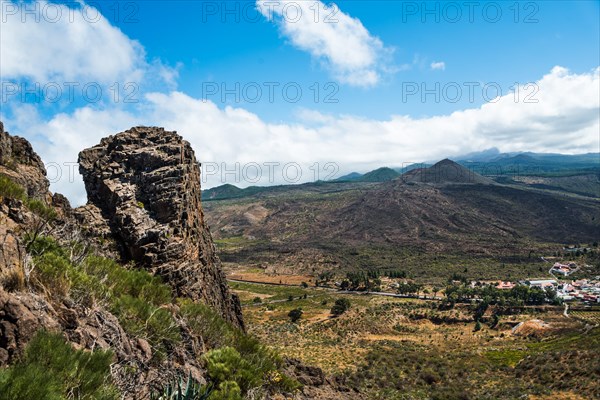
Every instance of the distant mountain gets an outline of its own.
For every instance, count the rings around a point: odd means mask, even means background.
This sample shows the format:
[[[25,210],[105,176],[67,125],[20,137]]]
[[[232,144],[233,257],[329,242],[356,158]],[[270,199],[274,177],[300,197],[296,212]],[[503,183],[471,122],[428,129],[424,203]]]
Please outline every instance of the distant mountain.
[[[493,184],[494,182],[490,179],[480,175],[449,159],[445,159],[427,168],[420,168],[412,170],[402,175],[401,180],[407,183],[419,183],[442,184],[454,183],[471,184]]]
[[[398,179],[383,183],[331,182],[323,186],[330,191],[324,195],[288,186],[277,192],[224,202],[215,201],[205,204],[207,220],[215,237],[219,239],[233,237],[253,238],[249,242],[220,254],[224,261],[250,265],[267,262],[280,268],[288,268],[295,273],[322,270],[393,269],[405,262],[415,276],[428,277],[435,273],[445,276],[444,268],[434,271],[440,260],[435,257],[472,256],[486,262],[498,257],[523,257],[527,263],[529,250],[569,243],[586,243],[595,241],[600,224],[597,200],[570,194],[567,187],[560,191],[546,189],[551,182],[544,180],[536,188],[526,182],[511,185],[470,183],[492,183],[489,178],[481,176],[450,160],[444,160],[431,167],[408,172]],[[433,176],[435,184],[406,184],[408,177],[413,182],[431,182]],[[490,274],[505,274],[487,269]]]
[[[482,162],[489,161],[496,158],[501,155],[500,151],[494,147],[489,149],[478,152],[474,152],[459,156],[455,158],[459,161],[478,162]]]
[[[546,153],[521,152],[523,153],[501,153],[492,158],[478,157],[467,158],[466,156],[458,157],[458,163],[482,175],[491,176],[520,176],[524,175],[539,176],[563,176],[594,173],[600,172],[600,153],[592,153],[573,155],[569,155]],[[489,151],[490,155],[494,152]]]
[[[387,167],[383,167],[369,172],[361,176],[357,181],[364,182],[387,182],[398,178],[401,174],[395,170]]]
[[[202,191],[202,200],[217,200],[239,198],[250,196],[266,191],[274,190],[278,186],[267,186],[263,187],[257,186],[251,186],[243,189],[235,186],[231,184],[226,184]]]
[[[220,186],[205,190],[202,191],[202,195],[203,199],[225,198],[238,197],[243,190],[231,184],[225,184]]]
[[[483,162],[503,162],[518,161],[520,156],[526,156],[532,159],[540,161],[551,161],[558,162],[562,164],[591,163],[600,163],[600,153],[587,153],[571,155],[566,154],[554,153],[517,152],[513,152],[501,153],[497,148],[493,147],[482,151],[469,153],[453,157],[458,163]]]
[[[520,154],[510,157],[500,159],[503,163],[507,164],[511,163],[518,164],[535,164],[539,162],[539,160],[535,158],[531,155],[523,153],[524,154]]]
[[[413,163],[399,168],[395,168],[395,170],[401,174],[402,174],[406,173],[415,169],[426,168],[430,167],[434,164],[424,163]]]
[[[355,181],[361,178],[364,175],[357,172],[351,172],[351,173],[344,175],[334,180],[337,181]]]
[[[498,149],[492,148],[481,152],[471,153],[456,158],[457,162],[446,159],[433,165],[425,163],[416,163],[398,168],[383,167],[363,174],[353,172],[331,181],[323,181],[294,185],[264,186],[252,186],[244,189],[228,184],[202,191],[202,199],[208,200],[236,199],[260,194],[264,196],[292,190],[314,192],[325,192],[345,189],[349,186],[378,184],[398,179],[410,183],[436,183],[440,184],[459,183],[491,184],[495,182],[507,184],[529,185],[540,188],[570,192],[588,196],[597,197],[599,192],[596,185],[600,178],[600,153],[591,153],[572,155],[527,152],[513,153],[499,153]],[[530,177],[536,180],[524,179]]]

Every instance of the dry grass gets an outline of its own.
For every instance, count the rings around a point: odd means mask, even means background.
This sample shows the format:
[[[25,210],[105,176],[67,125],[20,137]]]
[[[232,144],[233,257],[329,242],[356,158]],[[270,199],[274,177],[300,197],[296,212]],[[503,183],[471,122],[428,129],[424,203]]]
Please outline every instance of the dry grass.
[[[314,277],[307,275],[301,275],[267,274],[263,272],[246,271],[237,271],[226,276],[230,279],[252,282],[269,283],[289,285],[300,285],[304,282],[310,286],[314,286]]]
[[[428,398],[429,390],[422,380],[439,380],[441,386],[445,379],[460,393],[460,384],[471,393],[496,393],[496,399],[503,386],[514,388],[505,398],[515,398],[518,386],[521,395],[526,393],[537,394],[530,399],[540,400],[552,398],[568,400],[582,398],[564,390],[556,391],[556,397],[543,397],[549,389],[542,386],[531,386],[531,382],[515,380],[514,372],[516,365],[527,356],[545,350],[529,346],[533,342],[545,343],[547,339],[578,332],[583,325],[574,318],[566,318],[557,312],[553,314],[502,316],[497,328],[491,329],[484,323],[480,331],[474,332],[474,325],[467,307],[444,311],[437,310],[436,303],[412,299],[399,299],[356,295],[346,296],[351,302],[351,309],[338,318],[332,318],[329,311],[335,300],[343,295],[312,288],[305,289],[308,299],[297,298],[298,288],[243,284],[241,288],[246,298],[263,296],[272,290],[275,298],[285,297],[285,290],[294,290],[294,300],[244,308],[245,318],[251,332],[286,356],[300,359],[309,364],[321,367],[329,374],[341,374],[350,377],[352,384],[367,385],[360,389],[374,398],[402,398],[394,388],[378,390],[376,381],[369,384],[369,369],[384,368],[385,373],[400,380],[409,372],[393,372],[401,365],[423,365],[423,372],[415,371],[417,378],[402,390],[415,398]],[[537,338],[525,337],[512,334],[512,328],[519,323],[541,318],[549,327]],[[301,320],[295,324],[290,322],[287,314],[293,307],[304,310]],[[435,323],[423,316],[451,316],[455,323]],[[409,364],[395,362],[387,366],[376,363],[387,363],[396,356],[408,360]],[[378,357],[385,357],[365,370],[365,365]],[[439,377],[436,368],[450,369]],[[441,393],[438,398],[455,398]]]

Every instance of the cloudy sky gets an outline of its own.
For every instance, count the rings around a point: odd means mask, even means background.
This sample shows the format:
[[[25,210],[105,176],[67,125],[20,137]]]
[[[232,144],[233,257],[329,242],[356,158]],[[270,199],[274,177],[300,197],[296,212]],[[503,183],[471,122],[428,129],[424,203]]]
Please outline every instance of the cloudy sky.
[[[344,1],[336,4],[317,1],[178,1],[20,2],[0,0],[0,64],[1,88],[0,117],[9,132],[28,138],[47,164],[53,190],[67,194],[74,204],[85,203],[85,194],[75,164],[79,150],[97,143],[101,138],[136,125],[156,125],[175,130],[192,143],[206,173],[205,189],[227,181],[239,185],[302,182],[385,166],[398,167],[412,162],[429,161],[497,147],[500,151],[583,153],[600,151],[600,3],[596,1],[508,2],[446,2]],[[273,176],[267,173],[269,165],[276,165]],[[257,164],[262,178],[256,179]]]

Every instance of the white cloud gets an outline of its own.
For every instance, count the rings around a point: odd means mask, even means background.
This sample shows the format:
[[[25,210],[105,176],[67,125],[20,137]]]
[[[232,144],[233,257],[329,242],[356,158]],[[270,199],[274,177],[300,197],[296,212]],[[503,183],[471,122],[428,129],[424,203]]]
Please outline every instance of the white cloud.
[[[171,89],[176,88],[177,69],[164,65],[158,59],[148,64],[143,46],[137,41],[131,39],[106,19],[99,9],[80,1],[61,4],[40,0],[32,2],[18,2],[6,0],[0,0],[0,20],[2,25],[0,39],[0,56],[3,80],[8,81],[17,81],[24,80],[37,83],[42,87],[49,83],[58,83],[62,88],[71,83],[77,84],[81,87],[89,83],[97,83],[105,87],[118,83],[122,87],[129,82],[137,84],[147,83],[153,87],[166,84]],[[100,3],[92,3],[98,7]]]
[[[441,61],[443,62],[432,62],[430,65],[431,69],[434,70],[445,70],[445,62]]]
[[[65,81],[79,81],[83,80],[107,82],[117,79],[139,79],[140,67],[144,62],[144,51],[139,43],[130,39],[106,20],[96,9],[86,6],[84,11],[64,5],[39,1],[32,3],[19,3],[1,0],[2,35],[0,37],[0,57],[2,61],[2,72],[5,78],[17,79],[23,77],[40,82],[46,82],[58,79]],[[33,14],[26,14],[26,10],[33,10]]]
[[[350,116],[331,116],[308,110],[300,111],[303,124],[273,124],[262,121],[260,117],[243,109],[228,107],[221,109],[211,102],[203,102],[179,92],[149,95],[153,122],[177,130],[197,146],[201,160],[257,161],[273,159],[303,162],[322,161],[335,161],[350,164],[366,163],[372,166],[401,163],[406,160],[424,160],[462,154],[495,146],[504,151],[553,151],[570,153],[597,151],[599,143],[600,68],[585,74],[574,74],[561,67],[557,67],[535,83],[538,90],[533,99],[536,103],[525,102],[524,94],[532,92],[522,87],[520,99],[516,102],[512,93],[500,97],[496,102],[442,116],[415,118],[407,116],[393,116],[385,120],[376,120]],[[565,96],[565,93],[577,93],[577,96]]]
[[[100,139],[107,136],[124,130],[132,126],[144,124],[130,113],[115,109],[99,110],[88,107],[78,109],[71,114],[63,113],[57,114],[48,120],[43,119],[32,105],[25,105],[16,109],[12,118],[4,120],[6,130],[13,134],[28,138],[31,142],[34,149],[42,158],[47,167],[48,177],[51,183],[51,190],[66,195],[74,205],[86,204],[86,197],[82,179],[78,172],[77,159],[79,151],[99,143]]]
[[[385,47],[380,39],[370,34],[359,19],[350,16],[340,11],[336,4],[327,5],[320,1],[302,1],[284,0],[280,1],[256,0],[257,8],[268,19],[277,23],[283,35],[289,39],[292,44],[300,49],[309,53],[316,59],[322,62],[340,82],[355,86],[367,87],[377,85],[386,69],[385,62],[392,50]]]
[[[415,118],[407,116],[393,116],[383,121],[352,116],[333,116],[304,110],[300,114],[304,123],[267,123],[258,116],[241,108],[226,107],[222,109],[213,103],[194,98],[180,92],[149,94],[138,111],[128,113],[115,110],[97,111],[87,107],[70,114],[59,114],[47,121],[41,121],[25,107],[22,117],[6,122],[5,127],[12,132],[30,138],[45,137],[42,141],[34,139],[34,144],[45,162],[75,162],[79,151],[98,142],[102,137],[119,132],[135,125],[157,125],[176,131],[193,144],[200,162],[226,162],[230,169],[235,163],[296,162],[301,165],[304,173],[301,182],[315,179],[310,166],[317,162],[335,162],[344,170],[364,171],[384,165],[401,166],[405,163],[439,159],[495,147],[504,152],[523,151],[577,153],[599,151],[600,68],[588,73],[574,74],[561,67],[556,67],[538,81],[537,103],[515,102],[513,94],[504,95],[496,102],[442,116]],[[78,205],[84,197],[83,185],[70,183],[64,179],[52,185],[53,190],[65,193]],[[214,175],[204,187],[209,187],[223,183],[219,175]],[[269,184],[266,179],[257,183],[228,181],[240,185]],[[280,175],[275,183],[284,183]]]

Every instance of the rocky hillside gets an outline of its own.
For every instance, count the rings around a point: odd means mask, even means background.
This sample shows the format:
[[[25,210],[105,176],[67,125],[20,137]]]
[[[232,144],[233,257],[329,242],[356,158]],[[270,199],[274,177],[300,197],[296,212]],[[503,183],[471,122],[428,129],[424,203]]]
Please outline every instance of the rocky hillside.
[[[543,251],[555,252],[566,243],[592,243],[598,240],[600,223],[598,199],[516,185],[498,184],[449,160],[445,160],[427,169],[411,171],[392,181],[370,186],[334,183],[320,185],[321,191],[291,189],[238,199],[210,201],[206,203],[209,224],[221,247],[221,257],[224,261],[251,267],[260,266],[272,271],[295,273],[312,273],[325,270],[336,271],[370,268],[385,270],[400,268],[420,277],[447,277],[450,273],[447,267],[454,265],[462,273],[465,260],[478,265],[481,275],[493,279],[507,278],[507,269],[499,270],[497,266],[508,262],[531,263],[531,253]],[[521,277],[540,269],[538,265],[528,272],[517,266]]]
[[[414,169],[402,175],[400,179],[404,182],[438,184],[436,185],[453,184],[493,184],[494,182],[489,178],[480,175],[449,159],[445,159],[427,168],[420,168]]]
[[[64,196],[49,193],[44,165],[26,140],[8,134],[0,123],[0,331],[0,398],[14,400],[49,399],[149,399],[152,394],[159,396],[168,385],[189,379],[196,398],[241,399],[250,393],[258,399],[286,395],[297,399],[316,398],[346,398],[325,379],[314,385],[308,368],[295,362],[283,360],[245,332],[239,301],[228,289],[202,210],[200,195],[200,167],[189,144],[175,133],[158,128],[137,127],[104,139],[96,146],[81,152],[79,161],[88,194],[89,204],[73,210]]]
[[[428,252],[446,252],[454,250],[467,253],[485,253],[501,255],[509,251],[514,251],[527,242],[536,241],[543,243],[593,242],[596,238],[600,222],[597,217],[598,200],[557,195],[496,184],[467,184],[446,182],[439,184],[405,182],[401,179],[369,188],[352,189],[324,194],[300,193],[294,196],[276,195],[262,198],[208,202],[209,222],[217,238],[244,237],[284,244],[315,243],[344,243],[349,246],[360,246],[364,243],[415,247]]]

